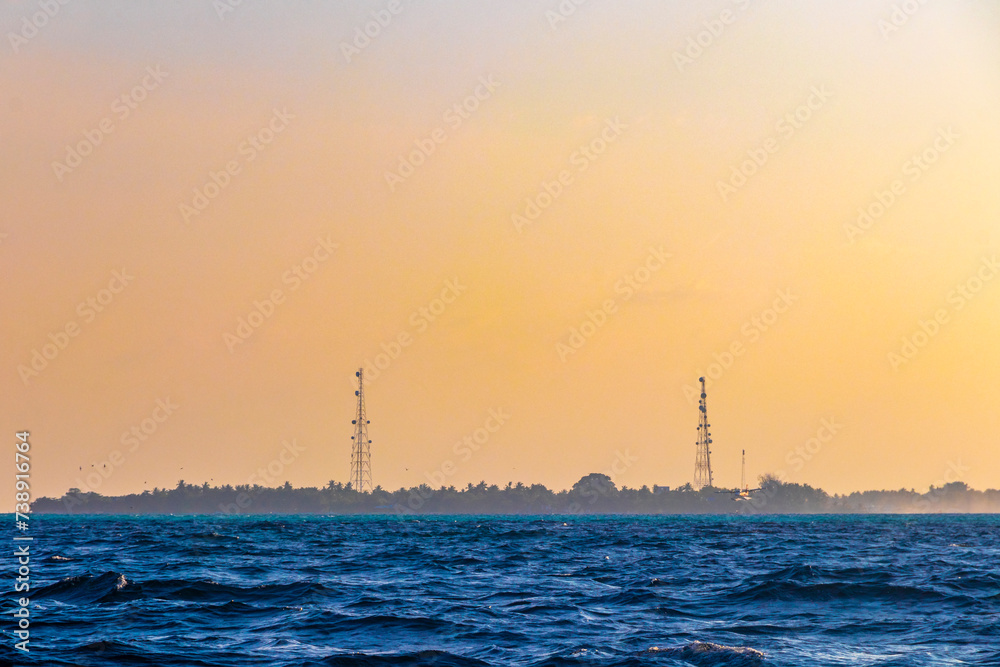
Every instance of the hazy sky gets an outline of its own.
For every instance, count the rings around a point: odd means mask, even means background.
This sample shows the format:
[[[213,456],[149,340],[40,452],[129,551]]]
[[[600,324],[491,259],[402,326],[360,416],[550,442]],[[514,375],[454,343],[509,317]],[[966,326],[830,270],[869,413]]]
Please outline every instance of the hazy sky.
[[[652,2],[263,2],[15,2],[0,5],[0,235],[3,427],[12,450],[15,430],[31,431],[33,494],[60,495],[71,487],[116,494],[187,483],[239,484],[271,465],[274,484],[315,485],[348,480],[356,368],[368,364],[374,483],[393,489],[444,477],[447,484],[535,482],[562,489],[589,472],[611,472],[618,485],[680,485],[693,479],[697,417],[693,386],[706,374],[716,484],[737,485],[743,448],[749,475],[771,472],[833,492],[965,482],[977,488],[1000,486],[1000,278],[1000,6],[982,2]]]

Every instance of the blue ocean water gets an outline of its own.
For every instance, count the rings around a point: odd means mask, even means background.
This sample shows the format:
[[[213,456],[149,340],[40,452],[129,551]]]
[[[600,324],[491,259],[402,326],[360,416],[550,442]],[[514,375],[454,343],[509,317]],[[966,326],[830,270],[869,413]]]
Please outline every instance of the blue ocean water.
[[[15,652],[8,622],[0,662],[21,665],[291,666],[418,665],[567,665],[822,666],[1000,665],[1000,516],[467,517],[317,517],[313,516],[73,517],[35,515],[34,520],[31,657]]]

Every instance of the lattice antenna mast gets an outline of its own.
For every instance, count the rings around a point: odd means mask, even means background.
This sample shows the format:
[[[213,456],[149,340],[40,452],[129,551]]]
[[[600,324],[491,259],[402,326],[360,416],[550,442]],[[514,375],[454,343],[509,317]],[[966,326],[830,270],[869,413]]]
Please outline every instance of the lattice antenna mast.
[[[742,452],[741,480],[741,489],[748,492],[748,486],[745,480],[745,448]]]
[[[351,469],[350,482],[353,489],[360,492],[373,491],[371,468],[371,441],[368,436],[368,427],[369,421],[366,415],[363,380],[363,367],[355,373],[358,380],[358,389],[355,393],[357,397],[357,409],[355,418],[352,422],[355,428],[352,437]]]
[[[698,430],[698,440],[696,444],[696,458],[694,482],[694,487],[699,489],[705,486],[711,487],[713,483],[710,459],[710,444],[712,443],[707,416],[705,377],[699,378],[701,385],[699,408],[700,412]]]

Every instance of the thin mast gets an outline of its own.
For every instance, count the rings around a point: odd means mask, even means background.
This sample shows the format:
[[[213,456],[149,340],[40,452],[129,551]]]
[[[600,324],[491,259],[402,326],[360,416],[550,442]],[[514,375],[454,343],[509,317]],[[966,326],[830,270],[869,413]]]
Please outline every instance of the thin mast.
[[[355,418],[352,422],[355,426],[352,438],[351,470],[350,483],[353,489],[360,492],[373,491],[371,468],[371,441],[368,436],[368,423],[364,397],[363,374],[363,367],[355,373],[358,380],[358,389],[355,393],[357,397],[357,406]]]
[[[696,460],[694,486],[699,489],[705,486],[712,487],[713,481],[710,460],[710,445],[712,441],[709,430],[709,424],[707,418],[707,413],[705,377],[699,378],[701,385],[699,408],[700,413],[698,429],[699,435],[696,445]]]

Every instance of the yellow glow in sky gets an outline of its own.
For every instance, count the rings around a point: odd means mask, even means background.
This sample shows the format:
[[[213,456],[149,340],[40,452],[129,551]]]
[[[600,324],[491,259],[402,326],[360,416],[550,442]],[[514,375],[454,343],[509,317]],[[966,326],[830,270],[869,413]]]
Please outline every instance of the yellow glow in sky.
[[[917,488],[959,479],[977,488],[1000,486],[997,399],[1000,394],[1000,188],[1000,8],[970,1],[922,4],[900,15],[899,3],[813,2],[585,3],[570,14],[549,3],[243,3],[230,11],[205,3],[73,2],[36,26],[37,2],[7,2],[0,10],[0,168],[4,429],[33,433],[33,494],[60,495],[71,487],[117,494],[187,483],[240,484],[280,459],[276,484],[315,485],[348,480],[356,369],[365,365],[375,484],[392,489],[446,478],[446,484],[521,481],[565,488],[587,473],[612,471],[617,485],[681,485],[693,479],[698,376],[706,374],[716,480],[727,487],[739,481],[740,451],[746,449],[748,477],[769,471],[837,493],[870,488]]]

